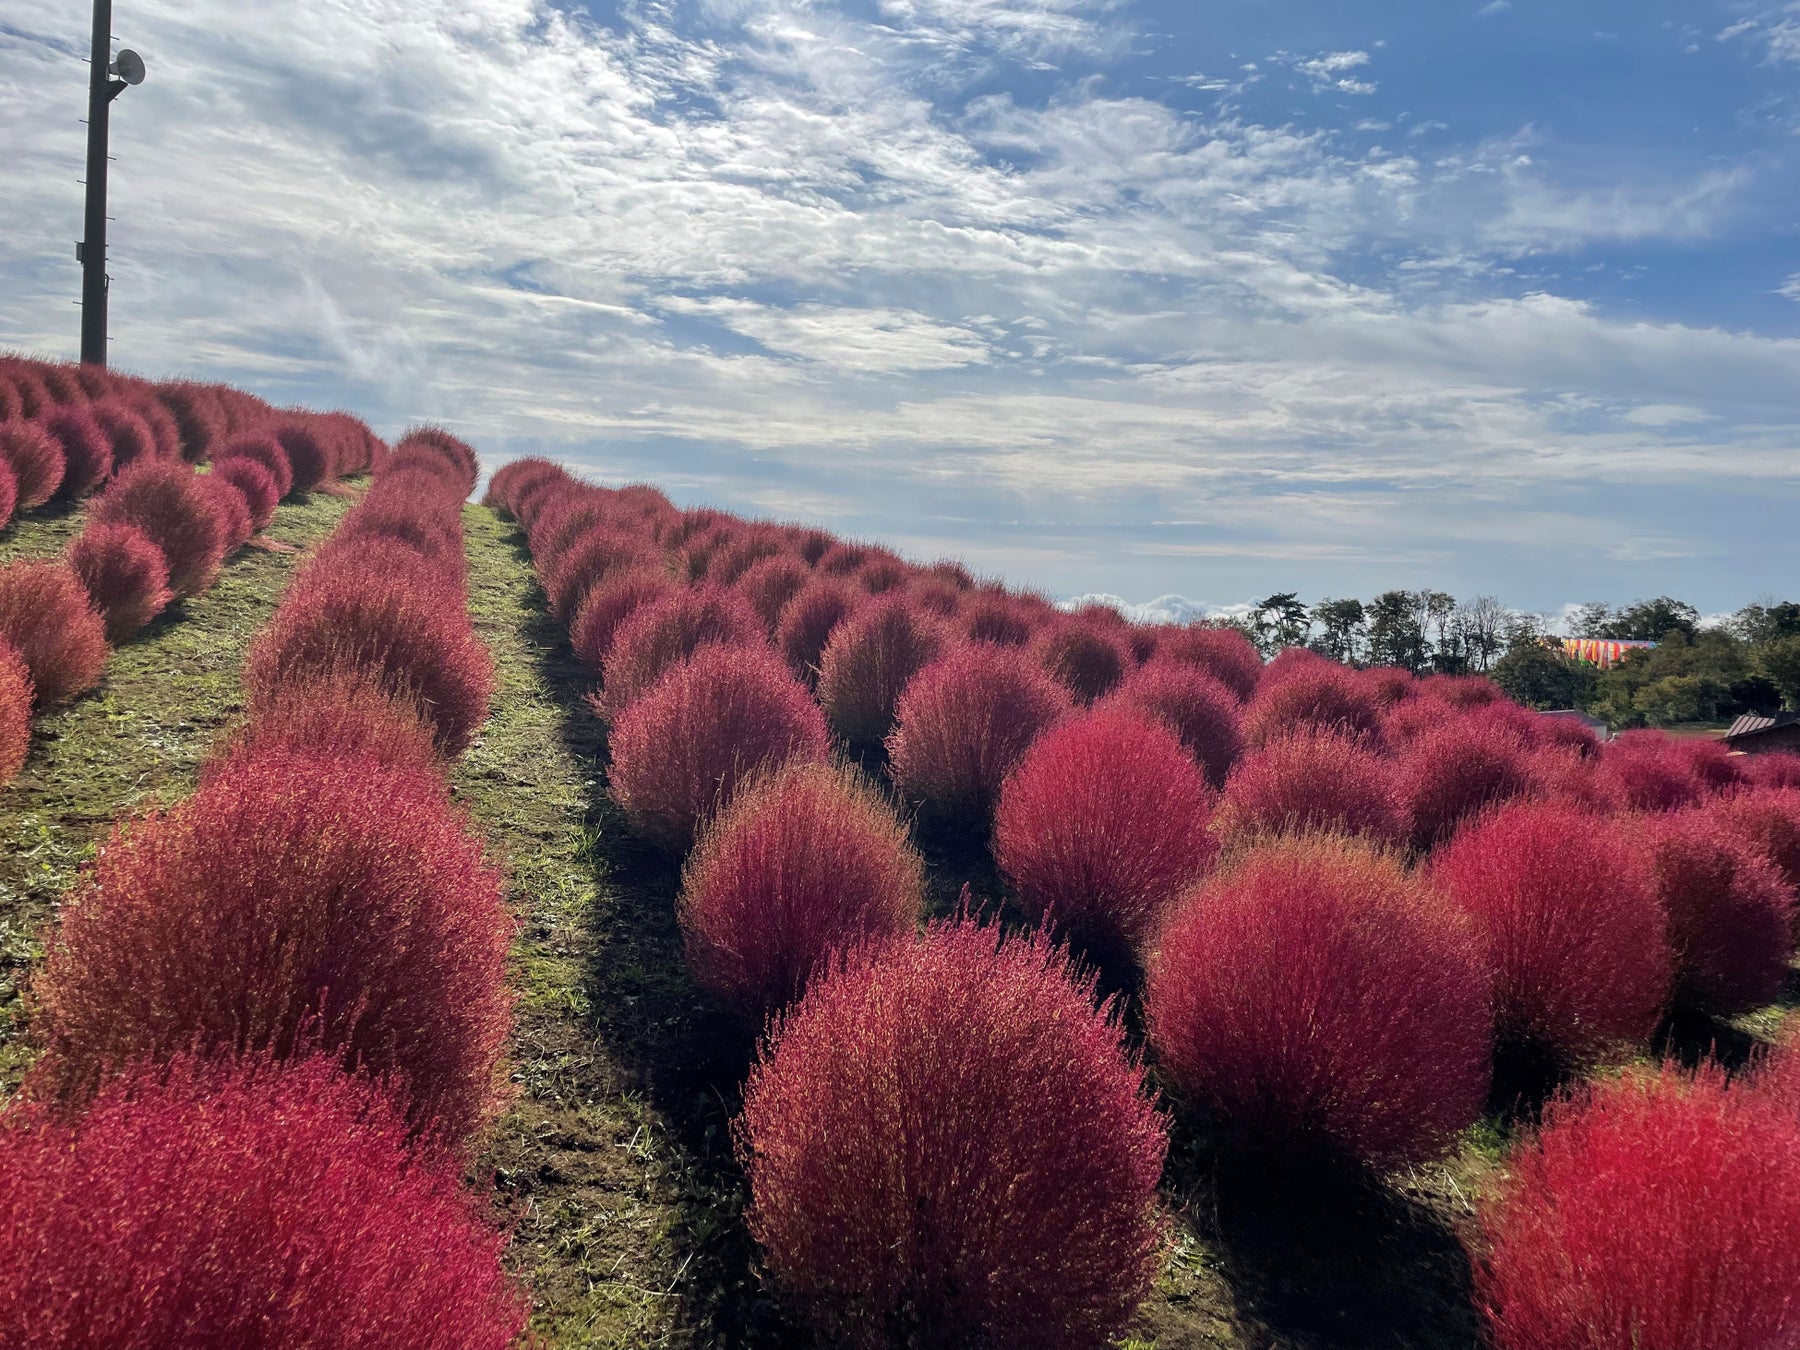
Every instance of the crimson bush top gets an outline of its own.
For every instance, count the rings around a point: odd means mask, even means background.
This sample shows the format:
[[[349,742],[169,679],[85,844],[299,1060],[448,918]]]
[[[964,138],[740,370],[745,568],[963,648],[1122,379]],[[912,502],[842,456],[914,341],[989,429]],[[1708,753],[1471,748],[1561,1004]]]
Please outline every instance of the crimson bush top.
[[[1248,700],[1255,692],[1263,671],[1263,660],[1246,637],[1234,629],[1192,625],[1184,627],[1160,630],[1156,654],[1164,658],[1199,666],[1221,681],[1243,700]]]
[[[127,524],[137,527],[161,549],[169,568],[169,588],[179,598],[198,594],[211,586],[226,552],[225,527],[197,476],[184,463],[161,460],[142,460],[126,469],[90,508],[89,521]]]
[[[1718,816],[1701,809],[1658,816],[1649,826],[1659,895],[1667,912],[1679,994],[1696,1006],[1731,1017],[1774,1001],[1787,976],[1793,950],[1794,896],[1770,857]]]
[[[1244,755],[1229,775],[1214,827],[1223,844],[1240,844],[1271,835],[1327,832],[1358,836],[1383,844],[1399,845],[1407,838],[1409,819],[1390,763],[1359,741],[1337,733],[1308,729],[1279,738]]]
[[[1204,770],[1210,785],[1221,788],[1242,750],[1239,702],[1231,690],[1202,667],[1162,657],[1156,657],[1128,675],[1110,698],[1160,719],[1173,730]]]
[[[36,422],[14,421],[0,422],[0,457],[8,462],[16,478],[16,507],[22,510],[34,509],[51,500],[60,487],[66,468],[62,447]]]
[[[814,985],[776,1029],[747,1086],[738,1138],[752,1193],[747,1218],[778,1294],[830,1345],[876,1349],[894,1344],[979,1345],[997,1350],[1100,1346],[1122,1330],[1156,1274],[1161,1240],[1154,1199],[1167,1144],[1164,1124],[1145,1093],[1141,1069],[1123,1052],[1111,1007],[1095,1008],[1093,976],[1074,974],[1042,935],[1003,941],[995,930],[965,923],[934,925],[923,939],[860,947]]]
[[[1291,733],[1309,729],[1374,739],[1380,736],[1383,717],[1382,707],[1352,670],[1314,658],[1318,664],[1278,675],[1273,667],[1246,709],[1242,728],[1247,742],[1257,746]]]
[[[103,622],[78,576],[63,562],[15,560],[0,567],[0,637],[19,654],[30,674],[38,707],[55,707],[97,685],[110,655]]]
[[[1082,705],[1089,705],[1118,685],[1135,662],[1122,630],[1093,618],[1069,618],[1051,625],[1039,634],[1034,644],[1038,656],[1046,671],[1066,687]]]
[[[761,623],[742,596],[727,588],[710,584],[675,591],[642,605],[620,622],[603,660],[604,686],[598,709],[607,720],[615,720],[637,698],[649,690],[668,671],[708,645],[761,644]]]
[[[1207,829],[1211,798],[1197,765],[1166,726],[1127,709],[1095,709],[1049,729],[1035,743],[1003,787],[996,815],[994,855],[1029,915],[1072,933],[1102,959],[1125,958],[1153,934],[1171,901],[1209,866],[1217,849]]]
[[[917,610],[904,595],[875,597],[847,616],[832,632],[820,660],[819,699],[836,733],[854,747],[877,748],[892,728],[895,710],[901,692],[917,672],[936,658],[946,642],[941,622]]]
[[[78,1350],[242,1350],[246,1347],[363,1347],[374,1350],[504,1350],[521,1336],[530,1307],[501,1270],[502,1236],[482,1223],[453,1170],[410,1157],[391,1108],[377,1090],[316,1059],[282,1068],[198,1064],[184,1059],[166,1073],[144,1065],[129,1070],[77,1118],[23,1099],[0,1118],[0,1344]]]
[[[1496,1029],[1504,1041],[1536,1046],[1571,1068],[1582,1068],[1617,1048],[1643,1042],[1651,1033],[1669,997],[1673,972],[1665,919],[1645,851],[1629,825],[1558,805],[1513,804],[1464,829],[1435,855],[1430,875],[1473,920],[1483,936],[1495,978]]]

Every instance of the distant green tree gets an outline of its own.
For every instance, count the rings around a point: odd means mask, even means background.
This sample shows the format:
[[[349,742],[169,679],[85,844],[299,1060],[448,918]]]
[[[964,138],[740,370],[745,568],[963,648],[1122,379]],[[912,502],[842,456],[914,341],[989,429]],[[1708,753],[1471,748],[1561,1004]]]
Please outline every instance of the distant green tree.
[[[1424,629],[1426,611],[1419,598],[1420,593],[1402,590],[1391,590],[1376,596],[1366,608],[1367,627],[1366,650],[1371,664],[1400,666],[1415,672],[1421,672],[1427,663],[1429,648]]]
[[[1615,616],[1611,607],[1605,602],[1592,601],[1579,606],[1568,617],[1567,626],[1570,636],[1581,638],[1595,638],[1607,636],[1606,630],[1613,624]]]
[[[1757,672],[1773,686],[1780,698],[1784,707],[1790,710],[1800,710],[1800,631],[1759,644],[1754,648],[1753,663]]]
[[[1453,621],[1459,644],[1466,657],[1467,665],[1478,671],[1487,672],[1497,657],[1506,649],[1509,614],[1498,598],[1490,595],[1481,595],[1458,607]]]
[[[1590,636],[1620,640],[1662,641],[1676,632],[1689,639],[1694,638],[1699,628],[1700,614],[1694,606],[1667,596],[1661,596],[1652,600],[1636,602],[1617,611]]]
[[[1585,709],[1592,697],[1598,673],[1592,667],[1570,659],[1540,636],[1517,633],[1514,639],[1488,672],[1488,676],[1511,698],[1526,706],[1539,709]]]
[[[1667,675],[1639,688],[1632,696],[1632,707],[1651,726],[1664,726],[1716,720],[1722,706],[1730,699],[1731,685],[1721,677],[1710,674]]]
[[[1733,616],[1731,627],[1740,638],[1754,645],[1775,642],[1785,638],[1800,636],[1800,603],[1789,601],[1767,603],[1753,603],[1742,608]]]
[[[1297,593],[1276,593],[1259,602],[1250,617],[1254,641],[1266,656],[1288,647],[1304,645],[1311,628],[1311,619],[1307,608],[1298,598]]]
[[[1312,607],[1311,618],[1320,631],[1312,645],[1325,656],[1344,663],[1354,663],[1360,659],[1366,612],[1361,601],[1354,598],[1334,599],[1327,597]]]
[[[1616,727],[1669,724],[1681,720],[1711,721],[1745,712],[1773,709],[1781,698],[1776,688],[1752,663],[1752,648],[1725,629],[1703,629],[1690,636],[1677,629],[1668,629],[1656,647],[1630,651],[1619,664],[1599,675],[1590,709]],[[1673,677],[1700,678],[1703,682],[1663,686],[1658,692],[1639,694]],[[1710,711],[1686,718],[1678,715],[1689,707],[1710,705]]]

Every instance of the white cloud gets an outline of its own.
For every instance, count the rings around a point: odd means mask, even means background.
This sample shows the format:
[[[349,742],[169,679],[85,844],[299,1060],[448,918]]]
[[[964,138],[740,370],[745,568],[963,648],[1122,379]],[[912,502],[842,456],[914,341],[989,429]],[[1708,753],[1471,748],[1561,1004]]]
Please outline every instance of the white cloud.
[[[982,335],[968,328],[935,323],[916,311],[838,307],[810,304],[776,307],[728,297],[668,297],[657,303],[665,310],[708,318],[763,345],[768,350],[858,373],[938,370],[985,363],[992,354]]]
[[[1309,80],[1315,92],[1335,91],[1355,95],[1372,95],[1378,87],[1375,83],[1359,79],[1349,73],[1371,64],[1369,53],[1362,51],[1326,52],[1309,58],[1278,51],[1270,60],[1286,65]]]
[[[1071,612],[1087,606],[1111,607],[1132,622],[1148,624],[1187,624],[1212,619],[1245,617],[1255,608],[1251,602],[1222,605],[1192,600],[1180,595],[1164,595],[1143,603],[1131,603],[1114,594],[1093,592],[1070,597],[1058,602],[1059,608]]]

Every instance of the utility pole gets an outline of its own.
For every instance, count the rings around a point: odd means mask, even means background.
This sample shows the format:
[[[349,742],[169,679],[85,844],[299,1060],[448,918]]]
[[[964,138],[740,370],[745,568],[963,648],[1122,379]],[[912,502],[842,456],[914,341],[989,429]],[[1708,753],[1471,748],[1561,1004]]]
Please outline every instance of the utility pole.
[[[129,86],[143,82],[145,65],[135,52],[122,50],[116,65],[111,55],[111,0],[94,0],[89,101],[84,239],[76,251],[83,270],[82,299],[81,362],[103,366],[107,364],[107,304],[108,290],[106,230],[109,118],[111,102]]]

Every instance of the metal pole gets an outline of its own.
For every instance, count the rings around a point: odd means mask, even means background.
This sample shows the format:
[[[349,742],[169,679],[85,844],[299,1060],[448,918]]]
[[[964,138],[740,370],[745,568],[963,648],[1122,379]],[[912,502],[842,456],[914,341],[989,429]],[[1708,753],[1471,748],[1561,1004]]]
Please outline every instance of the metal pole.
[[[107,263],[106,224],[109,115],[111,101],[125,84],[111,77],[111,0],[94,0],[91,58],[84,241],[78,251],[83,271],[82,295],[81,362],[103,366],[107,364]]]

